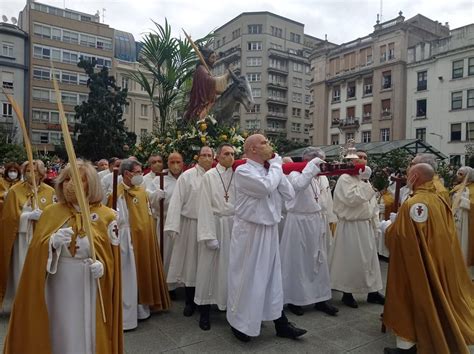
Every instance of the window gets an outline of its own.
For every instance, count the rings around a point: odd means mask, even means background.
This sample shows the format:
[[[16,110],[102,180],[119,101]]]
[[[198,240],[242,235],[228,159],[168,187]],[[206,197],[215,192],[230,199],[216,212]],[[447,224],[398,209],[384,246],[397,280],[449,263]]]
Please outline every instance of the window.
[[[348,142],[350,140],[354,140],[355,134],[352,132],[348,132],[350,133],[346,133],[345,137],[345,141]]]
[[[49,142],[49,134],[48,132],[36,131],[33,130],[32,133],[32,142],[36,144],[48,144]]]
[[[426,117],[427,107],[427,101],[426,99],[416,100],[416,117]]]
[[[298,72],[303,72],[303,64],[299,63],[293,62],[293,71]]]
[[[13,116],[12,113],[12,105],[9,103],[4,102],[2,106],[3,106],[2,113],[3,117],[6,118],[8,117],[9,118]]]
[[[2,72],[2,87],[6,89],[13,89],[14,87],[14,74],[11,72],[4,72],[6,71]]]
[[[462,91],[452,92],[451,105],[451,109],[453,110],[462,109]]]
[[[284,76],[273,74],[269,74],[269,76],[268,80],[270,84],[281,86],[285,86],[286,88],[286,79]]]
[[[364,96],[371,95],[372,95],[372,77],[368,77],[364,78]]]
[[[353,106],[351,107],[347,107],[346,110],[346,118],[349,119],[354,119],[355,115],[355,107]]]
[[[474,106],[474,89],[471,89],[467,91],[467,107],[469,108],[473,108]]]
[[[292,101],[294,102],[301,103],[302,101],[302,94],[300,93],[294,93],[296,92],[292,93]]]
[[[339,109],[335,109],[331,111],[331,125],[339,125],[340,121],[340,111]]]
[[[380,45],[380,62],[385,62],[387,60],[386,51],[386,45],[382,45],[381,47]]]
[[[74,105],[74,106],[77,105],[78,101],[78,97],[77,94],[73,93],[61,92],[61,100],[63,104]]]
[[[246,129],[252,130],[259,129],[260,129],[260,121],[258,120],[246,120]]]
[[[304,118],[307,119],[311,118],[310,117],[310,111],[309,110],[305,110],[305,114]]]
[[[287,66],[285,61],[276,59],[270,59],[269,66],[272,68],[279,69],[277,70],[287,71]]]
[[[311,104],[312,102],[311,97],[312,99],[311,95],[305,95],[305,104]]]
[[[51,27],[47,26],[43,26],[38,24],[34,24],[34,34],[40,36],[44,38],[51,38]]]
[[[386,71],[382,73],[382,89],[387,89],[391,88],[392,84],[391,71]]]
[[[51,56],[52,60],[57,61],[61,61],[61,51],[58,49],[51,49]]]
[[[32,120],[34,121],[46,123],[49,122],[49,112],[46,111],[34,110],[32,112]]]
[[[62,41],[69,43],[78,44],[79,40],[79,34],[75,32],[64,30],[63,31]]]
[[[146,117],[148,116],[148,105],[142,104],[141,105],[141,110],[140,112],[141,116]]]
[[[38,59],[50,59],[51,51],[49,48],[46,48],[38,46],[34,46],[34,51],[33,56]]]
[[[61,142],[61,133],[57,132],[50,132],[49,135],[50,143],[55,145],[59,145]]]
[[[390,130],[389,128],[385,128],[380,130],[380,140],[383,142],[390,141]]]
[[[260,24],[251,24],[253,25],[248,25],[248,33],[251,34],[261,34],[262,32],[262,25]]]
[[[291,126],[291,131],[294,132],[300,132],[301,130],[301,124],[299,123],[292,123]]]
[[[267,123],[267,127],[273,129],[279,129],[280,127],[280,123],[275,121],[268,121]]]
[[[312,80],[305,80],[305,88],[309,90],[310,89],[311,81]]]
[[[61,34],[61,29],[57,28],[52,28],[52,39],[60,41],[62,37]]]
[[[62,60],[64,63],[75,64],[79,61],[78,58],[78,54],[73,52],[65,51],[63,51],[63,55]]]
[[[84,74],[79,74],[79,85],[87,85],[88,80],[88,76]]]
[[[303,80],[300,78],[298,78],[294,77],[293,80],[293,87],[295,87],[302,88],[303,84]]]
[[[331,137],[331,145],[339,145],[339,134],[332,134]]]
[[[13,58],[13,50],[14,46],[13,43],[6,42],[2,42],[2,50],[1,55],[4,56]]]
[[[454,61],[452,64],[452,78],[454,79],[463,77],[463,72],[464,60],[457,60],[459,61]]]
[[[309,134],[309,131],[312,125],[313,124],[305,124],[304,126],[304,130],[305,134]]]
[[[263,65],[262,64],[262,58],[260,57],[248,57],[247,60],[247,66],[255,67]]]
[[[45,101],[49,101],[50,98],[49,94],[49,90],[36,89],[34,88],[32,92],[33,101],[34,100]]]
[[[423,140],[421,141],[426,141],[426,128],[417,128],[415,132],[416,139]]]
[[[260,98],[261,96],[261,89],[259,88],[252,88],[252,96],[255,98]]]
[[[248,42],[248,50],[251,51],[261,51],[263,47],[262,44],[262,42]]]
[[[395,58],[394,45],[394,43],[389,43],[388,46],[388,60],[391,60]]]
[[[450,155],[450,165],[455,166],[461,166],[461,155]]]
[[[348,82],[347,87],[347,97],[348,99],[357,97],[356,96],[356,85],[355,81],[350,81],[352,82]]]
[[[78,98],[79,100],[79,104],[83,104],[81,103],[88,101],[88,94],[79,94]]]
[[[371,121],[371,115],[372,105],[370,104],[364,104],[363,107],[363,122],[367,122]]]
[[[259,73],[248,73],[247,76],[247,80],[250,82],[260,82],[261,80],[261,74]]]
[[[470,76],[474,75],[474,57],[468,59],[468,75]]]
[[[277,37],[282,38],[282,29],[274,26],[271,26],[271,33],[272,35]]]
[[[301,36],[298,34],[291,32],[290,33],[290,41],[298,43],[302,42],[301,41]]]
[[[240,37],[240,28],[235,30],[232,33],[232,39],[236,39],[236,38]]]
[[[330,73],[331,75],[335,75],[339,74],[340,70],[340,58],[338,57],[336,58],[330,59],[329,66]]]
[[[251,109],[246,112],[251,113],[260,113],[261,106],[259,105],[261,104],[255,104]]]
[[[461,123],[457,123],[455,124],[451,124],[451,132],[450,141],[461,141],[461,135],[462,125]]]
[[[129,80],[128,77],[122,76],[121,80],[122,82],[122,88],[126,88],[128,89]]]
[[[356,65],[356,54],[355,52],[351,52],[344,55],[344,70],[347,71],[354,69]]]
[[[39,68],[37,67],[33,69],[33,78],[37,80],[50,80],[51,78],[51,74],[49,69],[43,68]]]
[[[96,46],[96,37],[84,34],[81,34],[80,37],[80,45],[95,48]]]
[[[283,46],[279,44],[275,43],[270,43],[270,48],[280,50],[284,49],[283,48]]]
[[[365,143],[370,143],[371,141],[371,131],[363,131],[362,134],[362,142]]]
[[[417,72],[417,91],[427,90],[427,71]]]
[[[391,100],[389,99],[385,99],[381,101],[382,111],[382,116],[386,116],[391,114]]]
[[[469,141],[474,141],[474,122],[470,122],[466,123],[466,140]]]
[[[340,86],[338,85],[333,87],[332,102],[336,102],[340,101]]]
[[[76,84],[77,86],[78,79],[78,75],[77,73],[63,72],[61,76],[61,80],[63,83],[72,84]]]
[[[292,108],[292,116],[297,117],[301,117],[301,109],[299,108]]]

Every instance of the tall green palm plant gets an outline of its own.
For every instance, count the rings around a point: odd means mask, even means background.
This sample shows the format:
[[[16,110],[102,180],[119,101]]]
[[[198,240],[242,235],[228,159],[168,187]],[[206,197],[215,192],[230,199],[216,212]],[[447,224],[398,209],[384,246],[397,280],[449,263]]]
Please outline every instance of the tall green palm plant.
[[[190,43],[186,38],[184,40],[172,36],[171,27],[166,18],[164,26],[154,22],[156,29],[147,34],[144,38],[142,47],[139,56],[139,61],[142,65],[144,70],[138,70],[138,72],[127,74],[130,78],[140,84],[147,93],[152,104],[153,108],[153,128],[160,133],[165,132],[173,108],[177,103],[177,101],[183,98],[183,91],[188,85],[184,84],[192,77],[198,58]],[[197,44],[206,44],[212,36],[209,35],[196,41]],[[156,106],[159,111],[159,120],[156,112]]]

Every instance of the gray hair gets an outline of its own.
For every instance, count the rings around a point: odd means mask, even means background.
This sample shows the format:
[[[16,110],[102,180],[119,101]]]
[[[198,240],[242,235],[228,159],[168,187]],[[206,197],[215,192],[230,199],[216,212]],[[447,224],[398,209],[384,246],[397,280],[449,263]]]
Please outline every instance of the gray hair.
[[[141,166],[143,165],[139,162],[135,160],[131,159],[126,159],[121,162],[119,172],[122,177],[125,171],[131,171],[133,170],[135,166]]]
[[[465,177],[466,175],[466,181],[467,183],[474,182],[474,169],[468,166],[461,166],[457,171],[458,174],[459,172],[463,173]]]
[[[413,158],[412,162],[416,164],[422,163],[426,163],[430,165],[436,171],[438,167],[438,165],[437,160],[435,155],[427,153],[419,153]]]
[[[326,154],[325,153],[322,149],[314,147],[308,147],[304,149],[302,155],[303,160],[305,160],[305,158],[310,159],[314,159],[312,158],[318,157],[324,160],[326,158]]]

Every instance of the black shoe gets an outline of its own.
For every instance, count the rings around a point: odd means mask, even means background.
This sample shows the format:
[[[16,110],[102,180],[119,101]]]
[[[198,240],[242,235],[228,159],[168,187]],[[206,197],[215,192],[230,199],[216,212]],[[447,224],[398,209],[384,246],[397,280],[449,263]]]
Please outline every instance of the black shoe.
[[[194,314],[196,306],[194,303],[192,304],[186,304],[184,309],[183,311],[183,315],[186,317],[190,317]]]
[[[231,329],[235,337],[239,340],[243,342],[249,342],[251,339],[251,337],[241,332],[233,327],[231,327]]]
[[[416,345],[409,349],[391,348],[384,348],[384,354],[416,354],[417,352]]]
[[[201,313],[199,322],[199,326],[202,330],[206,331],[210,330],[211,327],[209,314],[203,314]]]
[[[307,330],[295,327],[296,326],[292,323],[289,322],[283,325],[281,325],[275,326],[276,330],[276,335],[279,337],[294,339],[295,339],[307,333]]]
[[[344,293],[342,298],[342,302],[347,306],[353,308],[358,308],[358,305],[356,301],[353,297],[351,293]]]
[[[325,313],[331,316],[336,316],[339,311],[339,309],[333,306],[328,304],[326,301],[321,301],[323,302],[316,303],[314,306],[314,308],[318,311],[324,312]]]
[[[371,292],[373,293],[369,293],[367,297],[367,302],[375,304],[385,305],[385,297],[381,294],[378,292]]]
[[[292,304],[288,304],[288,309],[294,314],[298,316],[302,316],[304,313],[304,312],[301,306],[294,305]]]

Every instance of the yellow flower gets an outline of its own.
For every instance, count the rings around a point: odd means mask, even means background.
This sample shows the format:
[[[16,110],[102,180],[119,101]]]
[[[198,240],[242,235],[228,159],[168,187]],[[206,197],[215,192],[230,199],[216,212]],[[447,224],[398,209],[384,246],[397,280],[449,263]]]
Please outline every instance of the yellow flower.
[[[203,144],[206,143],[206,136],[201,136],[201,141]]]
[[[201,123],[199,127],[202,132],[204,132],[207,128],[207,124],[205,123]]]
[[[226,141],[227,141],[228,137],[226,136],[228,135],[222,134],[220,137],[221,140]]]
[[[173,140],[169,137],[167,137],[165,140],[166,143],[169,143]]]
[[[143,147],[140,145],[139,144],[138,149],[139,151],[143,151]]]
[[[242,135],[243,138],[247,138],[248,136],[248,132],[246,131],[244,131]]]

